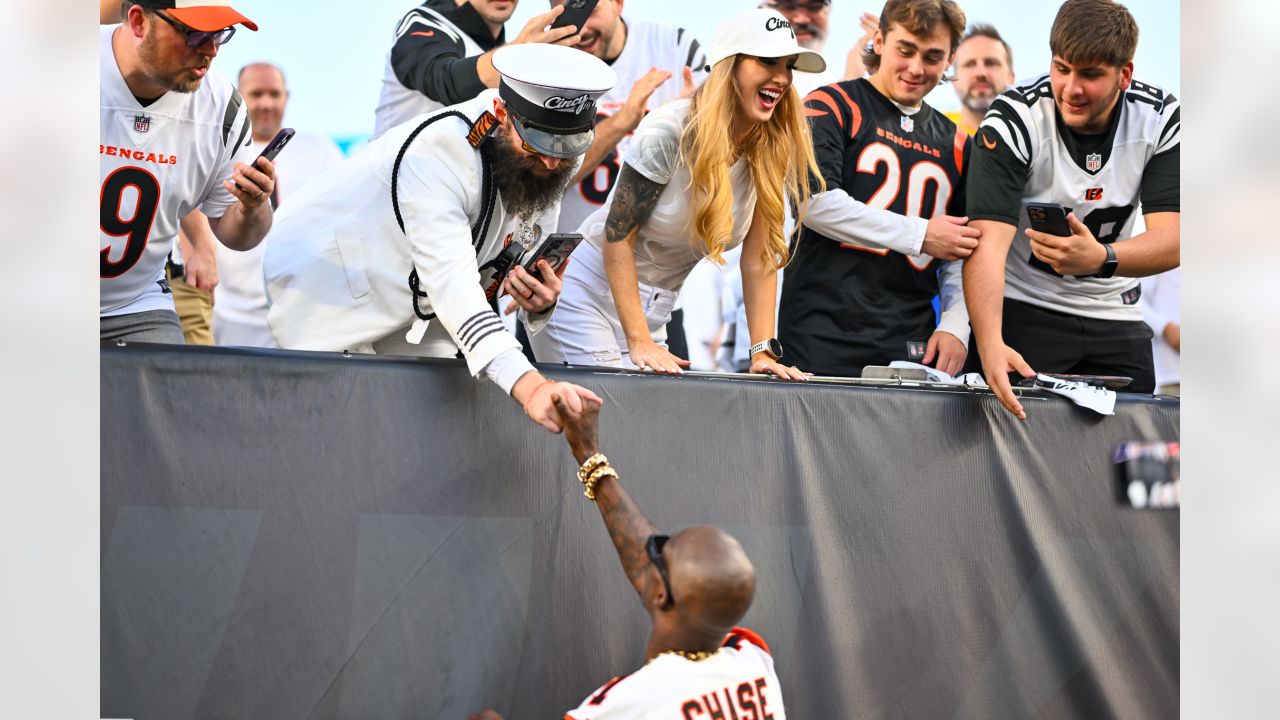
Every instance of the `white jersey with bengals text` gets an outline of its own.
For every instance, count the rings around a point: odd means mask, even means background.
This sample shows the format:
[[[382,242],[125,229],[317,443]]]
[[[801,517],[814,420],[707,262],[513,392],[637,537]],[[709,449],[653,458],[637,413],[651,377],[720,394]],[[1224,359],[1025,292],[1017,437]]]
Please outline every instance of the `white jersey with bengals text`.
[[[170,91],[144,108],[130,91],[121,74],[112,49],[112,35],[117,26],[102,28],[100,39],[100,316],[111,316],[175,308],[164,280],[165,263],[184,216],[198,207],[210,218],[219,218],[237,200],[221,183],[231,177],[233,161],[253,162],[248,147],[250,123],[239,95],[229,82],[211,69],[193,94]]]
[[[564,720],[710,720],[714,718],[753,718],[757,720],[785,720],[786,716],[782,695],[771,655],[764,641],[751,630],[735,627],[717,653],[707,659],[694,662],[678,655],[661,654],[635,672],[620,678],[615,678],[588,696],[579,707],[567,713]]]

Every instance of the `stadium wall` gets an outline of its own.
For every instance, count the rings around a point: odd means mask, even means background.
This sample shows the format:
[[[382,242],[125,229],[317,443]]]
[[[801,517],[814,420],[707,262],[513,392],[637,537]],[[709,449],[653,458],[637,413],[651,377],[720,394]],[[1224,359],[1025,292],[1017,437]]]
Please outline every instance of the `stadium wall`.
[[[101,349],[101,711],[104,718],[452,718],[492,706],[511,720],[560,717],[595,688],[641,664],[649,621],[623,574],[596,508],[583,497],[564,441],[536,427],[490,383],[472,381],[459,361],[431,361],[302,353],[136,345]],[[555,370],[549,374],[588,386],[605,398],[600,441],[632,496],[665,531],[707,522],[724,527],[742,542],[759,572],[757,598],[744,622],[770,642],[791,718],[1172,718],[1179,714],[1179,513],[1121,509],[1114,500],[1108,455],[1119,440],[1177,440],[1177,401],[1122,397],[1114,417],[1102,418],[1050,395],[1024,395],[1028,421],[1014,420],[988,393]]]

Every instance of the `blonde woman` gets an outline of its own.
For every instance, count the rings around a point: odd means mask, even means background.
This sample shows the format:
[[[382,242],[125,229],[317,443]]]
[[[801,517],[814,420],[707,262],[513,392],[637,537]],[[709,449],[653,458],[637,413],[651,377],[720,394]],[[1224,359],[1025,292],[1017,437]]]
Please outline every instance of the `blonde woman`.
[[[751,371],[793,380],[805,380],[809,375],[778,361],[783,353],[774,336],[777,272],[789,258],[788,240],[783,233],[784,205],[788,195],[798,200],[801,214],[808,201],[810,177],[820,177],[800,97],[792,87],[792,71],[821,72],[826,68],[822,56],[799,46],[789,22],[775,10],[755,9],[740,14],[719,28],[709,53],[711,72],[691,98],[671,102],[650,113],[641,123],[626,150],[618,182],[604,205],[585,220],[580,231],[586,238],[574,252],[564,277],[562,294],[549,325],[531,340],[538,361],[648,369],[663,373],[680,373],[687,362],[672,355],[665,346],[665,327],[685,277],[704,256],[720,263],[725,252],[742,244],[741,266],[752,347]]]

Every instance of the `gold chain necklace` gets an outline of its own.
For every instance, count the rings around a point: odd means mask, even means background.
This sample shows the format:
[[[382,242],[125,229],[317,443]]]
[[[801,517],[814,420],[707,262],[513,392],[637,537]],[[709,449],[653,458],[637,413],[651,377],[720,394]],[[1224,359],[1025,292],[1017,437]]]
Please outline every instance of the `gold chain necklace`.
[[[662,655],[675,655],[690,661],[695,662],[706,660],[719,652],[719,647],[715,650],[707,651],[696,651],[670,650],[661,652],[656,655],[655,659]]]

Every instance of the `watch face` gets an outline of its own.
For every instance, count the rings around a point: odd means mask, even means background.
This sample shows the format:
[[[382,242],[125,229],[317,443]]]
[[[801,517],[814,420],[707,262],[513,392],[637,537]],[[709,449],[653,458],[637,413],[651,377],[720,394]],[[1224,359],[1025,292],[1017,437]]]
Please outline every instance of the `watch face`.
[[[769,352],[773,355],[775,359],[781,358],[783,354],[783,350],[780,341],[775,338],[767,340]]]

